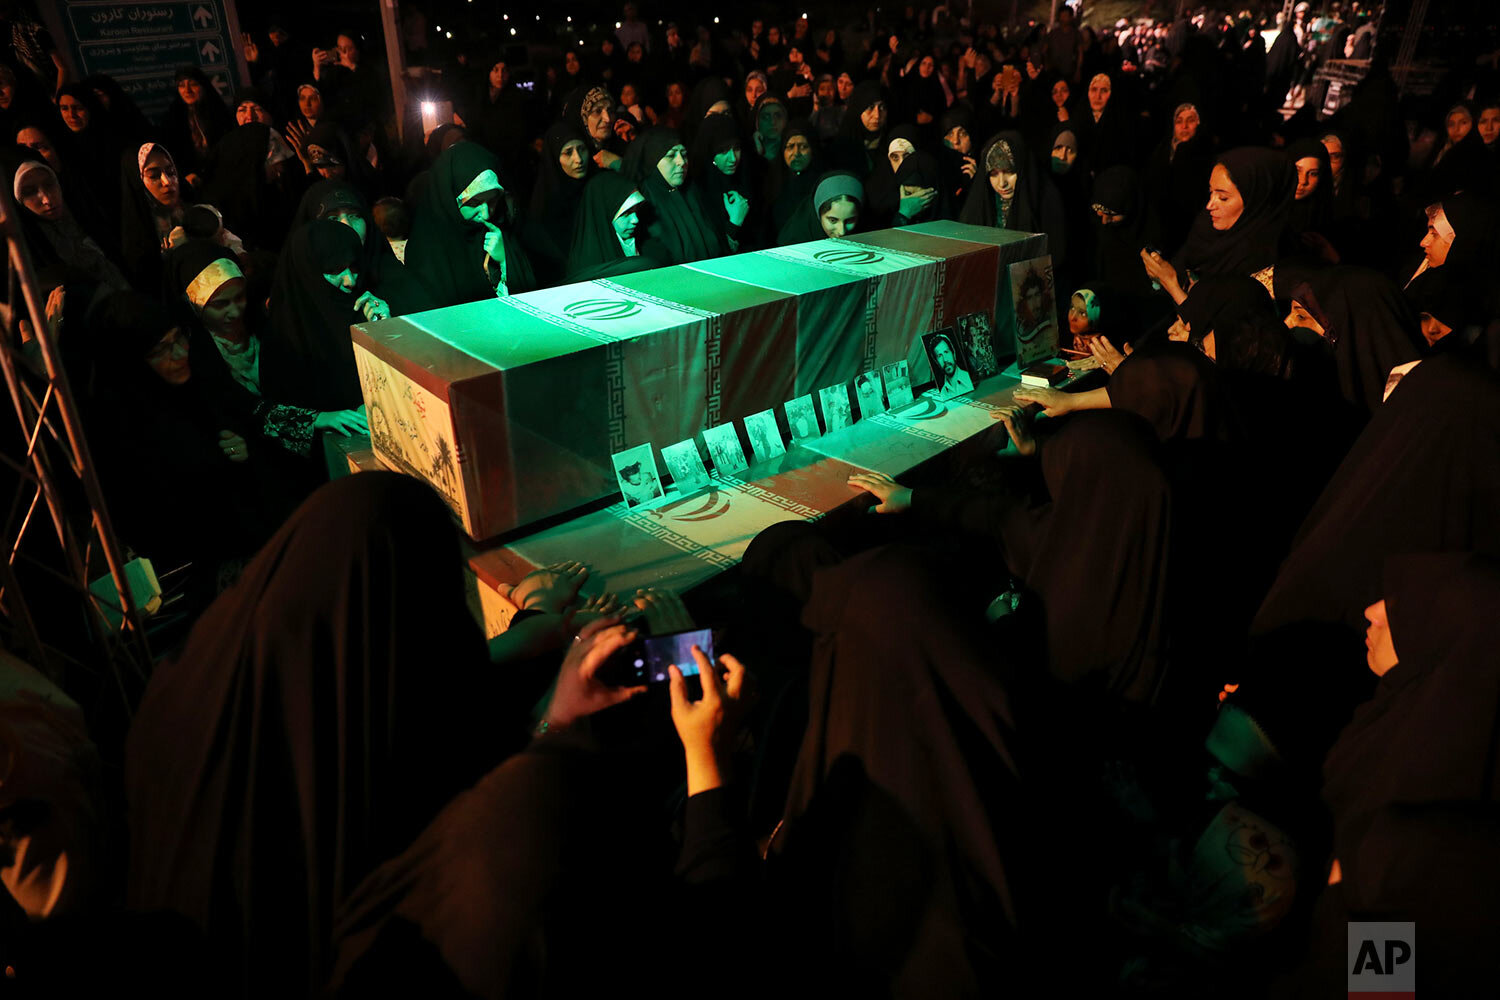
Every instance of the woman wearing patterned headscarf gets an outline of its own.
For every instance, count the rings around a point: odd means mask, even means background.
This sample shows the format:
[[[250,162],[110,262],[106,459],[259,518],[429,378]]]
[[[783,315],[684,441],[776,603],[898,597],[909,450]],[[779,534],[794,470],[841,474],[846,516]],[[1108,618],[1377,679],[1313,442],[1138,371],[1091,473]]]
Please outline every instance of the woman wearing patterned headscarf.
[[[1020,133],[1015,131],[1004,131],[991,138],[980,154],[979,167],[959,216],[959,222],[1026,232],[1046,233],[1054,268],[1060,267],[1067,255],[1066,224],[1061,200],[1051,181],[1035,164]]]

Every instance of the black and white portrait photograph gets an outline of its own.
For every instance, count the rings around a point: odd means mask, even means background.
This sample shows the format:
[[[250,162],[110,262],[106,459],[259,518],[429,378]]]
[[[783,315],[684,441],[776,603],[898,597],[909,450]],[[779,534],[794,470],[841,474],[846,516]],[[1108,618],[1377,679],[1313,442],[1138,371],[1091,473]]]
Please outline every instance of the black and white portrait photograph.
[[[660,498],[664,493],[657,467],[652,446],[648,443],[614,454],[612,460],[619,486],[628,506],[633,508]]]
[[[715,473],[722,476],[733,474],[743,471],[749,466],[733,422],[704,430],[704,438]]]
[[[818,394],[823,413],[823,419],[826,432],[831,433],[849,426],[852,422],[848,386],[843,383],[821,389]]]
[[[938,397],[942,399],[952,399],[972,391],[974,384],[966,354],[962,350],[953,331],[949,328],[923,337],[923,342],[931,365]]]
[[[819,437],[820,431],[812,396],[809,394],[787,402],[784,406],[789,432],[794,443]]]
[[[785,449],[773,410],[766,410],[745,418],[745,425],[753,453],[753,461],[758,464],[785,455]]]
[[[674,487],[685,493],[699,489],[708,483],[708,473],[695,441],[690,439],[662,448],[662,458]]]
[[[883,373],[888,405],[892,409],[900,408],[911,403],[914,399],[911,385],[908,362],[904,360],[884,366]]]
[[[885,412],[884,389],[881,372],[876,369],[861,375],[854,381],[860,419],[866,419]]]
[[[961,350],[967,354],[972,376],[977,382],[997,374],[1000,368],[993,337],[993,327],[989,314],[981,311],[962,315],[957,320],[956,329]]]

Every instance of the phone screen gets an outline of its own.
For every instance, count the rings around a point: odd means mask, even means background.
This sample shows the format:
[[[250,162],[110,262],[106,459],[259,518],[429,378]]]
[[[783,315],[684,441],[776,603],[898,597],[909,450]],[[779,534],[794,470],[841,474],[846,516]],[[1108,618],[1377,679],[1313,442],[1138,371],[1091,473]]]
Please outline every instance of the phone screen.
[[[624,659],[611,682],[626,685],[666,683],[670,680],[668,667],[675,664],[685,677],[697,675],[700,671],[691,649],[695,645],[699,646],[712,663],[714,656],[714,637],[712,628],[701,628],[655,636],[641,638],[619,654]]]

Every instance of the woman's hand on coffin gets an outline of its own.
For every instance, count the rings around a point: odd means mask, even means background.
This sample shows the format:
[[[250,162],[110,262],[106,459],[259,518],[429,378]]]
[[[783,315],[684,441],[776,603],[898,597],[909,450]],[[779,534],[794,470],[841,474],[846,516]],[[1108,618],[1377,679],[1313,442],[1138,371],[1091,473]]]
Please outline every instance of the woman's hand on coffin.
[[[991,412],[991,417],[1002,422],[1017,453],[1024,456],[1030,456],[1036,453],[1037,445],[1032,432],[1032,421],[1022,406],[1008,406]]]
[[[370,291],[366,291],[359,296],[355,303],[355,310],[362,313],[371,322],[390,318],[391,313],[388,304]]]
[[[724,208],[732,226],[741,226],[748,215],[750,202],[736,191],[730,190],[723,195]]]
[[[231,430],[220,430],[218,445],[229,460],[236,462],[244,462],[248,460],[248,451],[245,439]]]
[[[652,635],[659,635],[692,629],[696,623],[678,595],[670,590],[649,588],[636,591],[634,606],[643,611],[648,633]]]
[[[1041,407],[1042,413],[1048,417],[1060,416],[1072,410],[1070,395],[1054,388],[1022,385],[1013,392],[1013,400],[1020,403],[1033,403]]]
[[[577,607],[569,617],[570,632],[575,633],[594,621],[607,617],[620,617],[628,608],[613,592],[605,592],[600,594],[583,597]]]
[[[644,685],[627,688],[610,686],[599,679],[598,673],[612,655],[635,639],[638,633],[622,624],[617,617],[598,619],[584,627],[569,648],[560,670],[543,719],[550,730],[563,729],[580,719],[628,700],[645,691]]]
[[[369,434],[366,417],[360,409],[348,409],[344,410],[319,412],[314,421],[314,429],[332,432],[348,436]]]
[[[695,701],[689,700],[684,676],[676,664],[669,666],[670,681],[671,717],[686,753],[688,796],[720,787],[723,783],[732,742],[746,711],[753,700],[753,686],[743,665],[733,656],[726,654],[720,657],[717,665],[711,663],[702,649],[695,645],[692,649],[702,685],[702,697]],[[720,665],[726,672],[722,679],[719,675]]]
[[[521,579],[511,590],[510,601],[519,610],[536,610],[550,614],[560,614],[576,601],[579,590],[590,574],[587,567],[576,561],[564,561],[535,570]]]
[[[854,474],[848,478],[848,483],[851,488],[867,491],[881,502],[872,509],[877,513],[899,513],[910,509],[912,500],[912,491],[908,488],[902,487],[887,475],[876,472]]]

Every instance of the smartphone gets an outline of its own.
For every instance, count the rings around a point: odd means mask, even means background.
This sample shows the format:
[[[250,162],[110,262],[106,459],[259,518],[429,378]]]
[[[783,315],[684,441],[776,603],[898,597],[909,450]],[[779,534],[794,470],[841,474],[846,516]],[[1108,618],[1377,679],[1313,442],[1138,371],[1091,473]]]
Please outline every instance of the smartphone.
[[[693,645],[700,647],[712,663],[715,656],[714,645],[715,633],[712,628],[697,628],[655,636],[640,636],[612,656],[599,673],[600,679],[611,686],[628,687],[666,683],[670,681],[669,666],[676,665],[684,677],[697,675],[700,669],[692,652]]]

